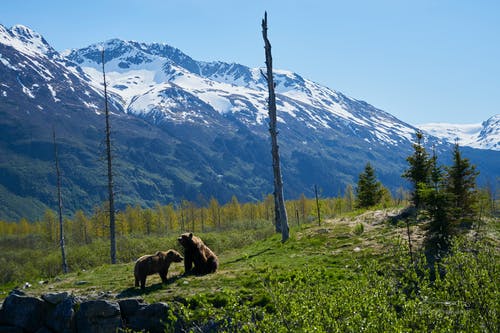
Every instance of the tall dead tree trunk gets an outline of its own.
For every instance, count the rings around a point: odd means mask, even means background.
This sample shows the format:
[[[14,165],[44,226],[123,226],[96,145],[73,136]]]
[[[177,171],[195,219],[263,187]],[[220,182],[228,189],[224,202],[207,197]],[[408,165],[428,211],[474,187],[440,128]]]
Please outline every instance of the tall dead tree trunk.
[[[59,222],[59,230],[60,238],[59,236],[62,259],[62,269],[64,273],[68,273],[68,267],[66,259],[65,250],[64,229],[63,227],[62,208],[61,181],[61,177],[60,173],[57,148],[56,140],[55,129],[53,129],[53,133],[54,153],[55,163],[57,182],[58,204]]]
[[[283,186],[280,163],[279,150],[277,140],[278,130],[277,132],[276,99],[275,92],[274,90],[275,86],[273,78],[271,46],[267,36],[267,12],[265,12],[264,18],[262,21],[262,33],[265,44],[265,50],[267,74],[262,73],[266,79],[268,86],[269,95],[268,102],[269,120],[270,118],[269,130],[271,136],[274,184],[275,220],[277,232],[281,232],[282,236],[282,242],[285,242],[289,237],[289,228],[283,193]]]
[[[104,88],[105,108],[106,130],[106,149],[107,163],[108,185],[109,216],[110,240],[110,249],[111,263],[114,264],[116,263],[116,248],[115,225],[115,218],[114,197],[113,184],[112,161],[111,147],[110,130],[110,118],[108,104],[107,88],[105,72],[104,49],[102,51],[102,60],[103,82]]]
[[[406,219],[407,234],[408,240],[409,251],[410,259],[411,263],[414,264],[412,249],[411,236],[410,228],[408,219]]]
[[[317,185],[314,185],[315,195],[316,203],[317,213],[318,221],[318,225],[321,226],[321,222],[320,207],[318,195],[318,192]]]

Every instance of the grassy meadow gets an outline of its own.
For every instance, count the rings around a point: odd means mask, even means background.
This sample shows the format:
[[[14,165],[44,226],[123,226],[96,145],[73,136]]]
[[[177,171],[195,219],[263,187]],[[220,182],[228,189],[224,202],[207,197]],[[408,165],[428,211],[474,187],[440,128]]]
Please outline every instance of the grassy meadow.
[[[176,234],[127,237],[118,237],[118,254],[121,263],[113,265],[102,263],[99,258],[109,256],[109,243],[104,239],[68,248],[68,262],[71,272],[65,275],[57,273],[50,276],[36,275],[38,265],[27,266],[18,279],[1,285],[0,298],[5,298],[11,289],[29,282],[28,292],[35,295],[57,291],[68,291],[79,296],[110,299],[141,298],[148,302],[166,302],[171,305],[172,316],[178,328],[193,332],[394,332],[424,331],[447,332],[498,332],[500,327],[499,220],[492,218],[484,219],[479,228],[467,229],[455,237],[448,255],[434,262],[434,267],[427,264],[425,242],[426,222],[409,217],[414,261],[409,256],[404,210],[400,207],[346,213],[322,220],[321,225],[315,220],[297,225],[292,223],[291,238],[285,243],[280,242],[281,236],[275,233],[272,224],[265,220],[240,222],[225,230],[196,233],[219,255],[220,267],[216,274],[183,277],[183,263],[171,265],[168,284],[162,284],[158,276],[148,276],[145,292],[134,286],[133,270],[135,257],[161,249],[178,248]],[[19,247],[19,260],[36,261],[48,266],[60,267],[60,253],[56,247],[49,254]],[[7,239],[0,244],[5,248]],[[2,264],[2,275],[6,269]]]

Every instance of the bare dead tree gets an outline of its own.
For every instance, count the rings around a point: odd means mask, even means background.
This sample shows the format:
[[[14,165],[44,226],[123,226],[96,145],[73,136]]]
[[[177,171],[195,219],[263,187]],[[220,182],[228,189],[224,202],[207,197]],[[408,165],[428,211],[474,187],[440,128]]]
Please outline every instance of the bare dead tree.
[[[59,236],[62,259],[62,267],[63,273],[68,273],[68,267],[66,259],[65,249],[64,230],[63,225],[62,210],[63,204],[62,206],[61,183],[61,178],[59,166],[55,129],[53,127],[53,133],[54,153],[55,163],[57,182],[58,204],[59,222],[59,230],[60,238]]]
[[[103,82],[104,87],[105,109],[106,131],[106,149],[107,163],[108,185],[109,216],[110,240],[110,249],[111,263],[114,264],[116,263],[116,247],[115,224],[115,217],[114,198],[113,183],[112,160],[111,148],[110,127],[110,118],[108,105],[107,86],[106,82],[104,54],[104,48],[102,51],[102,60]]]
[[[321,222],[320,207],[318,195],[318,192],[317,185],[314,185],[315,194],[316,202],[317,213],[318,221],[318,225],[321,226]]]
[[[280,163],[279,148],[277,141],[277,137],[278,133],[277,128],[276,103],[275,86],[273,78],[272,62],[271,45],[267,36],[267,12],[265,12],[264,18],[262,21],[262,33],[265,45],[265,50],[267,74],[262,73],[267,82],[269,94],[268,103],[268,109],[270,122],[269,125],[269,130],[271,137],[272,150],[274,185],[275,218],[276,228],[277,232],[281,232],[282,236],[282,242],[285,242],[289,237],[289,228],[283,192],[283,186]]]
[[[408,241],[409,250],[410,260],[413,265],[414,264],[412,248],[411,235],[409,220],[407,217],[406,222],[407,233]]]

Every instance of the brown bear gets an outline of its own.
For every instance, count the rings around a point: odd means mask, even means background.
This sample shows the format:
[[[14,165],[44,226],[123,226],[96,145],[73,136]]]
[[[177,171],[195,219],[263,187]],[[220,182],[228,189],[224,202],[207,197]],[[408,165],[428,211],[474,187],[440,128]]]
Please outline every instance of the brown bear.
[[[199,237],[193,236],[193,233],[183,233],[178,239],[179,243],[184,247],[184,258],[185,274],[192,273],[198,275],[213,273],[218,269],[218,259],[214,252],[207,247]],[[194,269],[191,268],[194,263]]]
[[[145,255],[136,260],[134,271],[135,281],[135,286],[138,287],[140,281],[141,289],[145,290],[146,276],[158,273],[161,278],[163,283],[166,283],[167,279],[167,275],[169,267],[172,262],[180,262],[184,259],[177,251],[173,250],[168,250],[167,252],[159,251],[153,255]]]

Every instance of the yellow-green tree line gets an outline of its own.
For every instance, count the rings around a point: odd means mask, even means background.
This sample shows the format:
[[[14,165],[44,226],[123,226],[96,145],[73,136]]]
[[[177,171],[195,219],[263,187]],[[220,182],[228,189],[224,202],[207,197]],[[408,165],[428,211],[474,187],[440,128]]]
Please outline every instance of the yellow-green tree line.
[[[126,206],[123,210],[116,212],[116,228],[117,236],[151,235],[159,235],[176,234],[187,231],[200,232],[237,228],[240,221],[273,221],[274,207],[273,197],[270,193],[259,202],[240,203],[234,195],[229,203],[222,205],[213,196],[203,207],[187,200],[183,200],[176,204],[161,205],[157,203],[153,208],[144,208],[137,206]],[[109,230],[107,212],[107,205],[95,206],[91,213],[87,214],[80,210],[76,211],[71,218],[64,218],[64,225],[67,243],[87,244],[98,238],[109,237]],[[0,235],[39,235],[44,237],[47,241],[55,244],[59,243],[57,220],[55,212],[48,209],[40,220],[32,222],[23,219],[14,222],[0,221]],[[302,194],[298,200],[290,200],[285,203],[291,225],[314,221],[316,217],[316,203],[314,199],[310,199]],[[352,187],[348,186],[345,191],[345,195],[341,197],[320,199],[320,204],[321,215],[327,217],[349,212],[354,209],[355,196]],[[392,204],[392,199],[389,194],[386,204]]]
[[[143,208],[139,206],[126,206],[123,210],[116,212],[116,232],[119,237],[152,235],[163,236],[190,231],[198,233],[239,228],[243,220],[248,227],[248,222],[265,221],[274,222],[274,199],[270,193],[259,202],[240,203],[234,195],[229,203],[222,205],[213,197],[203,206],[187,200],[183,200],[175,204],[162,205],[158,203],[153,208]],[[91,213],[86,213],[80,210],[76,211],[71,218],[64,218],[64,227],[67,243],[89,244],[96,239],[109,237],[109,220],[107,214],[107,205],[95,206]],[[29,221],[23,218],[18,221],[0,221],[0,237],[35,235],[43,237],[46,241],[55,245],[59,245],[59,233],[56,213],[51,210],[46,210],[43,216],[38,221]],[[356,209],[356,197],[354,189],[349,184],[344,191],[344,195],[332,198],[323,198],[319,200],[320,211],[322,218],[333,217],[351,212]],[[308,198],[303,193],[298,199],[285,201],[290,226],[314,222],[317,218],[317,209],[315,199]],[[480,189],[478,193],[478,211],[480,216],[492,214],[498,206],[496,198],[485,189]],[[383,208],[398,205],[408,205],[409,193],[401,189],[396,192],[396,198],[392,197],[389,191],[385,191],[383,198],[379,206]]]

